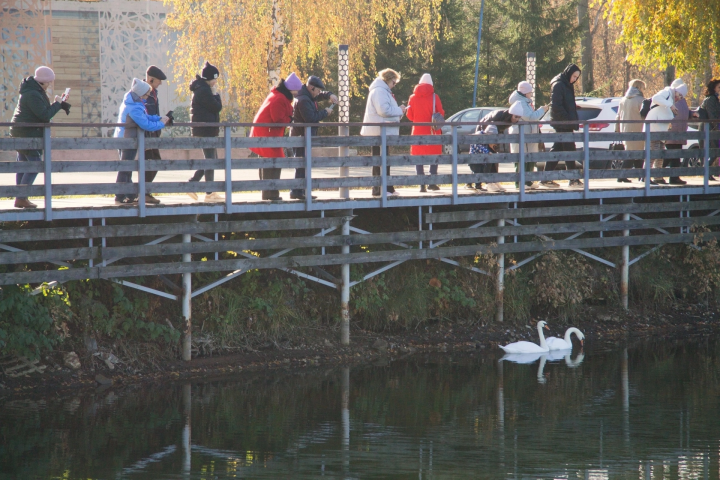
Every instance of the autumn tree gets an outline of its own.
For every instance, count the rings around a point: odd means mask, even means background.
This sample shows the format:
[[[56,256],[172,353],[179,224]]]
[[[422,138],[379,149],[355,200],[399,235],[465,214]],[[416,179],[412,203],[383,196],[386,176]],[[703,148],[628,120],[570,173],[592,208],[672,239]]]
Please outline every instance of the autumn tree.
[[[360,86],[367,84],[375,72],[357,68],[362,65],[374,65],[377,43],[376,29],[379,25],[386,30],[389,39],[397,45],[403,45],[409,55],[431,59],[441,20],[440,7],[443,0],[429,0],[421,2],[410,0],[312,0],[304,2],[280,0],[164,0],[174,9],[167,19],[167,25],[178,33],[174,62],[175,73],[190,82],[204,60],[217,64],[221,72],[224,93],[239,110],[241,119],[250,120],[272,85],[289,72],[294,71],[302,77],[312,73],[335,77],[328,58],[339,44],[351,44],[351,94],[357,94]],[[321,65],[325,71],[308,71],[307,66]],[[187,88],[180,86],[177,93],[187,97]]]

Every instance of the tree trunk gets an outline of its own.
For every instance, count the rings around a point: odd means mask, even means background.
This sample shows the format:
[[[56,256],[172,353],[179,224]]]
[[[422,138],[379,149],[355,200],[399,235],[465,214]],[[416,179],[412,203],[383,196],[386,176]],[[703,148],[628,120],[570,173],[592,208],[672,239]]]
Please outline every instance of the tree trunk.
[[[665,70],[664,75],[664,81],[666,86],[670,86],[671,84],[675,79],[675,67],[671,65],[668,65]]]
[[[593,57],[592,34],[590,29],[589,14],[589,4],[588,0],[578,0],[577,10],[579,27],[581,32],[581,64],[582,72],[581,77],[583,93],[588,93],[594,90],[593,69]]]
[[[271,17],[272,17],[273,24],[268,52],[267,60],[268,90],[279,83],[281,76],[282,59],[285,40],[284,18],[282,10],[282,0],[273,0]]]

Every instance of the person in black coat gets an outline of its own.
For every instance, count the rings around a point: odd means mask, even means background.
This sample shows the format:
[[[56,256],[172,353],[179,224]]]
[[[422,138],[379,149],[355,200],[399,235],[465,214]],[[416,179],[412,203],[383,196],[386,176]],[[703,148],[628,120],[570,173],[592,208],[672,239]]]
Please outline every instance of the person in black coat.
[[[151,65],[146,71],[146,77],[145,82],[149,84],[152,88],[149,96],[146,101],[146,111],[148,115],[157,115],[161,117],[157,89],[167,77],[158,67]],[[161,160],[160,149],[145,149],[145,160]],[[146,185],[154,181],[158,171],[145,171],[145,179]],[[151,204],[159,204],[160,202],[157,198],[153,197],[146,186],[146,195],[145,202]],[[144,136],[154,138],[160,137],[162,130],[152,132],[146,131]]]
[[[191,123],[219,123],[222,106],[222,101],[216,87],[219,71],[216,67],[206,62],[200,75],[196,75],[196,79],[191,83],[189,88],[192,93],[190,116]],[[191,127],[191,137],[219,137],[219,127],[215,126]],[[214,170],[197,170],[189,180],[191,182],[199,182],[204,175],[206,182],[214,182]],[[217,148],[203,148],[204,159],[217,159]],[[218,193],[206,192],[205,201],[224,201],[223,196]],[[192,192],[187,194],[196,201],[198,198],[196,193]]]
[[[321,79],[315,76],[310,76],[297,95],[295,101],[293,112],[293,123],[319,123],[324,119],[332,112],[332,108],[319,109],[318,101],[329,100],[335,105],[338,101],[338,97],[331,92],[325,90],[325,87]],[[291,199],[305,200],[305,189],[293,189],[290,194]],[[291,127],[290,132],[290,136],[305,136],[305,127]],[[305,147],[296,147],[293,149],[294,157],[305,157]],[[295,175],[296,179],[305,178],[306,171],[305,168],[296,168]],[[312,127],[311,135],[316,136],[318,127]]]
[[[576,64],[569,64],[562,73],[553,78],[551,82],[552,91],[551,98],[551,119],[557,121],[573,121],[579,119],[575,99],[574,85],[580,76],[581,70]],[[554,142],[551,152],[576,151],[575,142]],[[554,126],[555,131],[559,133],[568,133],[579,129],[579,124],[563,124]],[[553,171],[558,166],[558,161],[546,162],[544,171]],[[574,160],[565,161],[567,170],[579,168]],[[581,186],[582,182],[578,179],[569,180],[569,186]],[[553,181],[542,181],[542,186],[557,187],[557,183]]]

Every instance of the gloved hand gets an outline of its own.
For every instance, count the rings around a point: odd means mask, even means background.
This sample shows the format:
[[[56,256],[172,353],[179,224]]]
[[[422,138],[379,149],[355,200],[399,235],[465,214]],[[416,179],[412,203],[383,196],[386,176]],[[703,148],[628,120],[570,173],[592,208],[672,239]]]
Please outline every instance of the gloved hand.
[[[170,112],[167,112],[166,116],[169,119],[165,126],[169,126],[173,125],[174,121],[173,111],[169,111]]]
[[[61,103],[61,109],[65,111],[66,115],[69,115],[71,106],[72,105],[64,101],[62,102]]]

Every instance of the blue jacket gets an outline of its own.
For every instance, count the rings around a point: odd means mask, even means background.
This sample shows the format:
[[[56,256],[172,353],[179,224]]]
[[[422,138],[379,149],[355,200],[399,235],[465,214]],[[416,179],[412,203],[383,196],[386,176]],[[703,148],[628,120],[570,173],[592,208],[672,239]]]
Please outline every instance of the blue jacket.
[[[128,114],[141,130],[153,132],[160,130],[165,126],[158,115],[147,115],[145,108],[145,103],[137,98],[132,92],[126,92],[124,99],[119,111],[117,123],[126,123]],[[125,137],[125,127],[116,127],[114,137]]]

